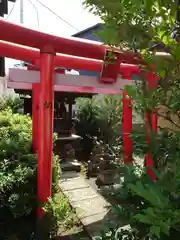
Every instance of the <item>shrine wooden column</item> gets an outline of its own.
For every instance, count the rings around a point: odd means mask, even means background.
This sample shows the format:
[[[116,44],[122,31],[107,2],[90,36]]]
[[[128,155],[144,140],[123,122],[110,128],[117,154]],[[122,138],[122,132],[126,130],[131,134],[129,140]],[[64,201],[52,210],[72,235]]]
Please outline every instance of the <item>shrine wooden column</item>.
[[[33,152],[36,153],[37,153],[38,147],[38,137],[39,119],[39,83],[36,83],[32,84],[32,140]],[[28,65],[27,68],[29,70],[37,71],[39,70],[32,65]],[[33,60],[32,62],[34,63]]]
[[[37,83],[38,84],[33,84],[32,87],[32,141],[33,149],[34,153],[37,153],[38,149],[38,137],[39,121],[39,84]]]
[[[54,72],[55,54],[51,48],[44,48],[40,54],[40,75],[39,98],[39,119],[38,154],[38,177],[37,182],[38,200],[40,204],[47,202],[49,197],[51,196],[52,182],[52,164],[53,136],[53,132],[54,98]],[[39,206],[38,216],[42,216],[43,214],[41,206]]]
[[[125,164],[130,163],[133,161],[133,156],[132,158],[133,150],[133,144],[132,139],[130,135],[132,134],[132,100],[131,100],[126,92],[123,92],[123,108],[122,125],[122,130],[123,148],[123,159]]]
[[[156,114],[153,112],[149,113],[146,113],[145,117],[146,127],[146,134],[147,144],[150,144],[151,138],[150,127],[155,135],[156,134],[158,130],[157,123],[158,119]],[[150,177],[154,180],[156,179],[156,177],[154,171],[153,172],[154,166],[154,160],[153,160],[150,152],[147,152],[145,156],[145,165],[147,168],[147,172]],[[147,77],[147,88],[150,90],[157,87],[157,85],[158,77],[152,72],[148,72]]]

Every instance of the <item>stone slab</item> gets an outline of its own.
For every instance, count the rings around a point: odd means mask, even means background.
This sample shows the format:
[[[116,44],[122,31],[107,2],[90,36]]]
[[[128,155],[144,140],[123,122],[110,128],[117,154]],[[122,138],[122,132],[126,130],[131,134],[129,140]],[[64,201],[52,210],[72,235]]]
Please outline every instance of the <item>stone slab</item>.
[[[107,221],[112,221],[114,218],[114,214],[113,216],[111,210],[111,206],[96,190],[96,189],[89,185],[88,181],[84,179],[75,172],[71,172],[67,173],[63,173],[62,176],[60,183],[60,186],[65,195],[67,196],[72,206],[76,211],[78,217],[81,221],[85,229],[89,235],[93,240],[93,237],[98,236],[100,231]]]
[[[69,171],[67,172],[62,172],[61,175],[61,181],[66,180],[72,180],[72,178],[80,178],[79,172],[78,174],[76,171]]]
[[[75,178],[75,179],[73,178],[70,180],[61,181],[60,184],[61,189],[65,191],[76,189],[86,188],[90,185],[86,182],[80,177],[81,178]]]
[[[61,170],[64,171],[73,171],[80,172],[81,168],[81,164],[79,162],[75,161],[69,161],[61,163]]]
[[[72,206],[77,209],[76,210],[76,211],[79,218],[82,219],[82,218],[94,215],[98,213],[101,213],[107,211],[108,213],[108,209],[110,205],[105,199],[100,196],[98,196],[96,197],[82,201],[73,202]]]
[[[69,199],[71,203],[75,201],[80,201],[96,197],[100,196],[99,195],[95,190],[90,187],[86,187],[88,188],[84,188],[68,191],[66,191],[66,195]]]

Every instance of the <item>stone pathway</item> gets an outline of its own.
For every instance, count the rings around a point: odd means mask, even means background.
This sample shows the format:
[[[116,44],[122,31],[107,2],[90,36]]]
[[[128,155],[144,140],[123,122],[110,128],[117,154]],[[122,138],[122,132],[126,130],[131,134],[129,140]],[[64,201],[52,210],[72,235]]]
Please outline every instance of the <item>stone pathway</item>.
[[[60,186],[63,192],[68,198],[72,206],[76,211],[78,217],[81,221],[85,229],[91,238],[98,236],[98,231],[102,230],[102,226],[107,220],[109,221],[113,220],[112,214],[110,210],[111,206],[101,195],[97,193],[79,173],[75,172],[64,172],[61,176]]]

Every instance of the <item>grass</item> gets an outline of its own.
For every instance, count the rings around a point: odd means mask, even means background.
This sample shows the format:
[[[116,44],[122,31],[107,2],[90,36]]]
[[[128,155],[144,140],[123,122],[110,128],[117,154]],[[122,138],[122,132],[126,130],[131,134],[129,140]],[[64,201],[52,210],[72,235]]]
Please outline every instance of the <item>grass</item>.
[[[71,206],[67,198],[62,192],[61,190],[54,196],[53,200],[51,199],[50,199],[48,208],[47,210],[51,212],[53,214],[54,218],[55,227],[54,232],[52,235],[55,239],[57,239],[62,236],[69,236],[73,240],[79,240],[87,238],[87,236],[84,231],[83,227],[74,210]]]

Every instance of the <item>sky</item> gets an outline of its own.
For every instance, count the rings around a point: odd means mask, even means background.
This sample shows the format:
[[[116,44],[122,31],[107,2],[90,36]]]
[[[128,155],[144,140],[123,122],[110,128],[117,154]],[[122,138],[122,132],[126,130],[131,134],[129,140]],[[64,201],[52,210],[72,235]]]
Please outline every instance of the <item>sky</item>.
[[[77,32],[85,29],[99,22],[100,22],[99,18],[88,12],[88,10],[84,8],[82,4],[83,0],[39,0],[48,7],[58,15],[74,26],[72,27],[68,26],[68,24],[59,19],[59,18],[42,6],[35,0],[23,0],[24,9],[23,13],[24,17],[24,25],[29,28],[38,30],[39,29],[40,31],[64,37],[68,37]],[[13,9],[13,3],[9,1],[8,7],[9,13],[11,12],[10,16],[5,15],[5,19],[7,18],[8,21],[19,24],[20,22],[20,0],[16,0],[16,2]],[[8,71],[8,68],[12,67],[18,62],[14,60],[10,59],[6,59],[6,71]],[[36,16],[38,11],[38,17]],[[32,2],[34,5],[33,7]]]

